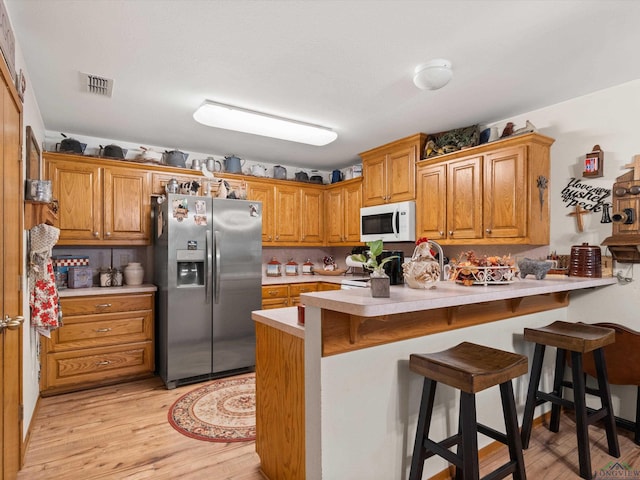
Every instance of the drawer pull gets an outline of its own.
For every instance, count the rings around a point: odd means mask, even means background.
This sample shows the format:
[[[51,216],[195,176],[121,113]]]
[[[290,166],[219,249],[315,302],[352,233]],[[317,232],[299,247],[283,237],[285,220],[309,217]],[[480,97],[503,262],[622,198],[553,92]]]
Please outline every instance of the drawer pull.
[[[107,360],[104,361],[96,362],[95,366],[106,366],[111,364],[111,362]]]
[[[100,333],[110,332],[113,329],[109,328],[99,328],[101,329],[96,329],[95,332]]]
[[[274,296],[278,294],[278,291],[276,290],[269,290],[267,295]]]
[[[113,305],[109,303],[104,303],[106,304],[98,304],[94,306],[97,308],[109,308]]]

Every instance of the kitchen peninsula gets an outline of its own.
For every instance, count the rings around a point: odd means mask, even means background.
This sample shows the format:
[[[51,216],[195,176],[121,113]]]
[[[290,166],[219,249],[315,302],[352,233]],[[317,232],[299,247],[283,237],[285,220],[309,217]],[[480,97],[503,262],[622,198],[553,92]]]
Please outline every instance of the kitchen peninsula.
[[[260,457],[262,470],[269,479],[372,479],[388,480],[406,478],[410,463],[423,378],[409,372],[408,361],[410,353],[439,351],[466,340],[532,356],[533,347],[522,340],[522,329],[567,319],[570,292],[615,284],[616,278],[552,278],[543,280],[523,279],[508,285],[478,286],[467,287],[443,281],[433,290],[415,290],[400,286],[391,287],[391,298],[372,298],[368,289],[340,290],[303,294],[301,299],[306,306],[305,327],[299,326],[295,307],[253,312],[256,325],[257,430],[256,449]],[[438,390],[438,405],[445,405],[432,425],[434,438],[444,438],[457,430],[457,398],[453,391],[444,386]],[[489,390],[478,394],[478,418],[491,427],[503,431],[502,417],[495,413],[500,396]],[[514,381],[515,400],[521,413],[529,378],[522,377]],[[425,463],[425,476],[431,476],[447,468],[443,460],[433,457]],[[479,447],[488,446],[488,438],[479,436]]]

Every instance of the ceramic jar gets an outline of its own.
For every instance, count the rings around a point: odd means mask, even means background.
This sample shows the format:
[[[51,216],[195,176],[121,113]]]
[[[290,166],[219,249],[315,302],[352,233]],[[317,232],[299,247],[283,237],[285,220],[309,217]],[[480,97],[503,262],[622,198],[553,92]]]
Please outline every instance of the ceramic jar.
[[[428,240],[416,246],[411,259],[402,265],[405,283],[411,288],[420,289],[427,289],[434,288],[440,277],[440,266],[431,253]]]
[[[144,274],[144,270],[140,263],[134,262],[130,262],[124,269],[124,277],[126,285],[141,285],[143,282]]]

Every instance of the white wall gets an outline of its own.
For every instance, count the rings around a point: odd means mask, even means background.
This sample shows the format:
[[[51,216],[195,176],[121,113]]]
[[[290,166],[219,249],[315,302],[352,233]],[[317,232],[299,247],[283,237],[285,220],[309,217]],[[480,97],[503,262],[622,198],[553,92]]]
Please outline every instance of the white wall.
[[[603,240],[612,234],[612,224],[600,224],[601,212],[584,215],[584,232],[578,233],[575,218],[566,216],[572,209],[562,202],[561,192],[572,177],[579,178],[582,183],[611,189],[616,178],[629,171],[624,165],[631,163],[634,156],[640,154],[640,80],[631,82],[509,119],[519,126],[523,126],[526,120],[530,120],[542,133],[556,139],[551,150],[551,178],[550,182],[551,214],[551,236],[550,251],[556,250],[560,254],[570,254],[571,246],[587,242],[591,245],[600,245]],[[568,315],[569,321],[582,321],[587,323],[606,322],[620,323],[640,332],[640,278],[636,278],[630,283],[624,282],[597,291],[572,293]],[[629,419],[635,419],[635,388],[614,386],[612,390],[615,412]],[[585,156],[597,143],[604,152],[604,176],[599,178],[581,178]],[[614,263],[614,272],[622,272],[625,277],[634,277],[638,271],[639,265]],[[608,253],[603,246],[602,254]]]

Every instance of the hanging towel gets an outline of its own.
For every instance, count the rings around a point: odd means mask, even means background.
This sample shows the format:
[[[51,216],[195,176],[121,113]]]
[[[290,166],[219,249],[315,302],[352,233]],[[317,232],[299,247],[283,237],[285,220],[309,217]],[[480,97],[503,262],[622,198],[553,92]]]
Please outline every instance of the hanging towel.
[[[53,247],[58,240],[60,231],[58,228],[44,224],[40,224],[33,227],[30,231],[29,293],[31,313],[31,326],[47,330],[52,330],[61,326],[59,320],[59,309],[58,294],[51,256]]]

